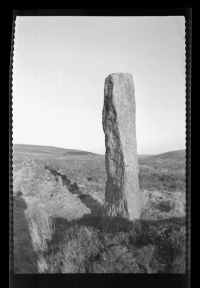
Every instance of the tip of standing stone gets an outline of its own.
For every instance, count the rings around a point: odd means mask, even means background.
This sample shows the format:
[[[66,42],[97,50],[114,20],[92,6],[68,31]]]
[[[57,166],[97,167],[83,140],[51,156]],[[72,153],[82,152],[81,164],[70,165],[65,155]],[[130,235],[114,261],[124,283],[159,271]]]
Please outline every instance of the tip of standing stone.
[[[126,79],[131,79],[129,78],[133,79],[132,75],[133,74],[129,73],[115,72],[117,73],[112,73],[107,76],[106,79],[112,78],[113,79],[119,78]]]
[[[116,72],[115,73],[111,73],[107,76],[110,77],[130,77],[131,76],[132,78],[132,74],[130,73]]]

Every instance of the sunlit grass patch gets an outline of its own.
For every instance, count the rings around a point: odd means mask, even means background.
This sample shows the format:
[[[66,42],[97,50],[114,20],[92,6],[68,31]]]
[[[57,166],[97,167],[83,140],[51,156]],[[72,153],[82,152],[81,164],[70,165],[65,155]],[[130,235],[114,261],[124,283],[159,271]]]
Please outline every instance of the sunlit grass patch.
[[[152,219],[156,220],[168,218],[173,217],[184,217],[185,215],[185,206],[186,202],[185,193],[181,191],[174,192],[166,191],[157,191],[159,190],[153,191],[141,190],[141,201],[142,213],[141,215],[142,219]]]

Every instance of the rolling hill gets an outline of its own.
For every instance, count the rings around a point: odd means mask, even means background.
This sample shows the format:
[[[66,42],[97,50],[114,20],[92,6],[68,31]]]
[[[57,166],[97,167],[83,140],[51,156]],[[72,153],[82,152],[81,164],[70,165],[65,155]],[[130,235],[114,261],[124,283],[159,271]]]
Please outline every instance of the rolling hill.
[[[22,157],[27,156],[37,157],[54,158],[61,158],[66,159],[64,158],[72,157],[78,160],[78,157],[88,158],[92,158],[104,160],[104,155],[80,150],[72,149],[68,149],[56,147],[47,146],[33,145],[17,144],[13,144],[13,151],[14,157],[18,156]],[[166,167],[171,166],[185,167],[185,150],[178,150],[176,151],[172,151],[160,154],[152,155],[138,155],[139,163],[143,165],[157,166],[161,166]]]
[[[91,152],[90,152],[72,149],[68,149],[56,147],[46,146],[34,145],[18,144],[14,144],[13,147],[13,152],[16,153],[35,154],[43,154],[55,156],[66,156],[70,155],[77,156],[94,156],[99,155]]]
[[[160,154],[154,155],[152,155],[145,157],[147,159],[156,161],[156,160],[160,161],[161,160],[170,160],[185,161],[185,150],[179,150],[175,151],[172,151]]]
[[[170,169],[170,168],[178,170],[182,170],[182,174],[183,172],[184,174],[186,161],[185,154],[185,150],[179,150],[175,151],[172,151],[160,154],[154,155],[149,155],[145,157],[140,157],[139,155],[139,161],[140,165],[143,165],[152,166],[155,168],[165,168]]]

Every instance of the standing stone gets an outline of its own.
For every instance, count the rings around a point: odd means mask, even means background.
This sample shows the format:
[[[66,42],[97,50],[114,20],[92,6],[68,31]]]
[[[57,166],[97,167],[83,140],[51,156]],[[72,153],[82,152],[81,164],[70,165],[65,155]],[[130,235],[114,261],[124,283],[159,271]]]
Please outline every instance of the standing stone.
[[[133,79],[131,74],[127,73],[112,73],[105,79],[104,96],[103,119],[103,128],[105,135],[106,154],[105,159],[107,178],[105,197],[105,210],[107,215],[112,216],[119,216],[127,218],[132,221],[140,218],[140,200],[138,174],[138,164],[135,119],[135,96]]]

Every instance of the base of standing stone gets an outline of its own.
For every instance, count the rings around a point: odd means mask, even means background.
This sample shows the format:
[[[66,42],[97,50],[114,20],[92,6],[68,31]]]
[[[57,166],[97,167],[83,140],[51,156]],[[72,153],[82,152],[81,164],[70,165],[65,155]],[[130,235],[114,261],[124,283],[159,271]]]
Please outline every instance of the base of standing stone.
[[[104,211],[107,216],[114,217],[121,217],[128,218],[127,204],[123,201],[122,201],[118,203],[118,206],[115,202],[115,204],[109,203],[108,202],[104,204]]]
[[[129,214],[127,210],[127,209],[126,205],[122,202],[121,201],[118,205],[110,203],[105,203],[104,206],[104,216],[113,217],[120,217],[128,219],[131,221],[135,222],[139,220],[140,220],[140,215],[139,213],[138,218],[136,215],[133,219]]]

